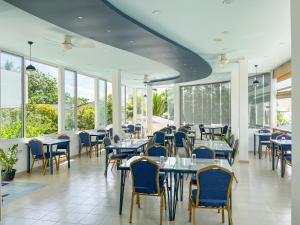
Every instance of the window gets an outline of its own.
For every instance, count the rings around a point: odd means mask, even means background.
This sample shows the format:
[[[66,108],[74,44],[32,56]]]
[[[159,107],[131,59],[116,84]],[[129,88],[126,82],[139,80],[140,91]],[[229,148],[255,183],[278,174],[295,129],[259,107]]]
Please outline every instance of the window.
[[[81,130],[85,130],[94,129],[95,125],[95,121],[94,92],[94,79],[90,77],[78,74],[77,79],[77,120],[78,128]]]
[[[100,127],[104,127],[106,124],[106,82],[103,80],[99,80],[99,112],[100,116],[99,121],[99,125]]]
[[[291,118],[292,114],[291,105],[291,85],[292,79],[290,76],[290,78],[283,80],[279,81],[277,78],[277,126],[281,127],[284,126],[290,127],[291,125]]]
[[[4,139],[17,138],[22,137],[22,58],[20,57],[4,53],[1,53],[0,57],[1,61],[0,82],[0,97],[1,95],[0,104],[0,139]]]
[[[112,124],[113,113],[112,104],[112,83],[108,82],[107,83],[107,91],[106,89],[107,95],[106,95],[107,97],[107,101],[106,99],[107,103],[107,124]]]
[[[70,130],[75,130],[75,93],[76,77],[76,73],[72,71],[66,70],[65,71],[65,80],[64,85],[65,85],[64,89],[65,93],[64,92],[65,104],[65,130],[69,131]]]
[[[248,84],[248,99],[249,109],[248,107],[249,113],[249,128],[265,128],[263,127],[269,128],[270,126],[270,102],[271,80],[271,75],[272,74],[268,73],[267,74],[263,74],[255,76],[249,77]],[[257,80],[259,82],[258,85],[253,85],[253,80]]]
[[[58,73],[58,69],[54,67],[40,63],[32,62],[36,69],[36,71],[30,72],[26,71],[27,87],[26,110],[26,137],[34,137],[44,135],[55,134],[58,130],[57,110],[58,104],[58,90],[57,83]],[[30,63],[26,60],[26,66]]]
[[[230,85],[229,81],[224,83],[219,83],[200,85],[189,86],[185,86],[181,87],[181,124],[189,123],[194,124],[230,124],[230,110],[231,106],[230,99]]]
[[[127,87],[126,85],[126,120],[127,122],[130,121],[132,122],[133,120],[133,113],[134,101],[133,92],[134,92],[133,88]]]
[[[145,124],[146,124],[146,108],[147,100],[146,89],[137,89],[137,122],[139,122]]]
[[[174,89],[172,88],[168,88],[168,115],[169,124],[173,124],[174,122]]]

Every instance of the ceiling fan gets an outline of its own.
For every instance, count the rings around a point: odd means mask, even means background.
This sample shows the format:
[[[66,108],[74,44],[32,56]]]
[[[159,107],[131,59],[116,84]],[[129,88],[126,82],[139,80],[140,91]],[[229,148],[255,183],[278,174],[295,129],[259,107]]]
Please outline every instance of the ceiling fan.
[[[144,85],[150,84],[149,83],[149,75],[147,75],[145,74],[143,78],[136,78],[133,80],[139,81],[143,81]]]
[[[244,57],[242,57],[231,59],[227,58],[227,54],[225,53],[223,53],[219,55],[219,58],[218,63],[222,65],[226,65],[230,63],[238,63],[239,61],[244,59]]]
[[[76,43],[72,42],[72,37],[74,36],[68,35],[64,35],[64,38],[62,43],[59,43],[59,42],[47,39],[45,39],[51,42],[55,42],[56,44],[60,44],[64,51],[68,51],[74,48],[94,48],[95,46],[92,42],[80,43]]]

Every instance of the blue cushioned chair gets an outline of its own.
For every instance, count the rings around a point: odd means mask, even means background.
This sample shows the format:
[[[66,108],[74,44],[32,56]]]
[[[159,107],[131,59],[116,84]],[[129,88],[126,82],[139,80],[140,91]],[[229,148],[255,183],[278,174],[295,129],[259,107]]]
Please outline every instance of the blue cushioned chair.
[[[222,211],[222,223],[224,223],[224,210],[227,210],[228,216],[229,225],[233,224],[232,220],[231,203],[230,199],[231,197],[231,188],[232,184],[233,176],[232,172],[226,169],[216,165],[212,165],[204,168],[198,171],[196,175],[197,183],[197,189],[192,190],[191,194],[189,198],[189,217],[190,223],[193,214],[193,225],[196,225],[196,208],[202,208],[217,209]]]
[[[186,139],[186,133],[181,131],[179,131],[175,133],[174,138],[174,153],[176,156],[177,152],[177,148],[181,147],[185,147],[183,145],[182,139]]]
[[[228,129],[228,125],[226,125],[222,128],[221,133],[217,133],[213,135],[216,136],[220,138],[221,139],[222,139],[227,135]]]
[[[210,135],[211,135],[211,133],[206,131],[204,127],[204,124],[199,124],[200,136],[201,134],[200,139],[203,140],[203,139],[204,134],[207,140],[207,136]]]
[[[168,151],[166,147],[165,146],[157,145],[153,145],[149,148],[147,148],[146,153],[147,156],[158,156],[156,157],[162,156],[167,157],[168,155]]]
[[[135,134],[137,134],[137,138],[140,138],[140,136],[142,129],[141,124],[136,124],[136,127],[135,125],[134,130]]]
[[[66,158],[68,157],[68,153],[69,143],[59,143],[57,146],[56,151],[57,152],[55,152],[58,157],[58,168],[60,164],[60,160],[61,156],[65,156]],[[58,139],[65,139],[70,140],[70,137],[69,136],[65,134],[62,134],[58,136]]]
[[[165,133],[161,131],[158,131],[154,133],[154,137],[155,143],[156,144],[164,146],[165,144]]]
[[[32,172],[34,164],[36,160],[42,160],[43,165],[42,170],[43,168],[43,174],[44,176],[49,163],[49,160],[55,160],[56,167],[57,171],[59,168],[57,164],[56,152],[54,151],[53,150],[52,158],[50,158],[50,152],[46,152],[43,144],[40,140],[36,139],[33,139],[29,141],[28,145],[30,149],[32,156],[32,163],[30,173]]]
[[[262,151],[262,146],[266,146],[266,155],[267,157],[267,153],[270,149],[270,140],[271,136],[269,135],[260,135],[259,138],[259,145],[258,149],[259,151],[259,155],[261,155]],[[263,134],[265,133],[268,134],[270,133],[270,131],[266,129],[262,129],[258,131],[258,133]]]
[[[133,136],[136,134],[135,127],[133,124],[130,124],[126,127],[128,127],[128,133],[129,133]]]
[[[154,161],[147,158],[142,157],[130,163],[130,169],[132,176],[132,195],[130,212],[130,216],[129,223],[132,223],[132,215],[133,211],[134,197],[137,196],[137,204],[140,209],[140,195],[153,196],[160,197],[160,225],[162,225],[163,208],[165,204],[165,210],[166,208],[166,197],[164,185],[165,176],[164,174],[160,174],[159,169],[159,165]]]
[[[85,147],[86,151],[90,158],[91,158],[93,148],[95,149],[97,144],[99,143],[96,141],[91,141],[91,137],[90,137],[89,133],[83,131],[79,133],[80,145],[79,153],[79,157],[81,157],[82,148]]]
[[[282,160],[283,157],[283,161],[290,163],[291,166],[291,160],[292,160],[291,155],[291,149],[290,149],[286,147],[284,149],[284,156],[282,157],[281,154],[281,149],[277,148],[277,159],[276,168],[278,167],[279,159]],[[291,135],[283,134],[276,136],[276,140],[290,140],[292,139]],[[288,160],[286,161],[286,157]]]
[[[114,152],[114,151],[110,149],[108,153],[108,154],[112,153],[112,154],[109,158],[108,162],[108,166],[111,162],[112,164],[111,171],[116,165],[117,169],[118,167],[122,162],[123,160],[127,158],[128,154],[129,153],[122,153]],[[104,147],[106,148],[108,146],[112,145],[110,138],[106,137],[103,140]],[[108,149],[105,150],[108,151]]]

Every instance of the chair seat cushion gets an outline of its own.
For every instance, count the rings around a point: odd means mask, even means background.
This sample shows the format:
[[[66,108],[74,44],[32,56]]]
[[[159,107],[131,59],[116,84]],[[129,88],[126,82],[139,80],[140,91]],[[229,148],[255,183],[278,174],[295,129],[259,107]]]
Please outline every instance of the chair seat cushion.
[[[135,153],[135,151],[133,150],[127,149],[125,149],[121,151],[122,153],[131,154]]]
[[[199,200],[200,198],[199,205],[199,206],[206,207],[218,208],[225,207],[226,205],[226,200],[222,199],[208,199],[204,197],[206,196],[201,196],[201,194],[200,193]],[[198,189],[194,189],[193,191],[192,189],[192,198],[193,204],[196,204],[197,190]]]
[[[190,182],[194,185],[198,185],[197,184],[196,176],[194,174],[191,178]]]
[[[91,145],[94,146],[100,143],[100,142],[95,141],[91,141]]]
[[[111,159],[126,159],[128,155],[129,154],[123,153],[118,153],[120,154],[115,154],[111,155]]]
[[[143,187],[135,187],[135,192],[147,194],[157,194],[157,190],[155,189],[151,189]],[[164,187],[165,175],[164,173],[160,173],[159,176],[159,182],[160,188],[161,190],[160,189],[161,192],[164,191]]]
[[[216,158],[226,158],[226,156],[225,152],[216,152],[215,155]]]
[[[263,145],[269,145],[270,143],[270,141],[260,141],[260,144]]]

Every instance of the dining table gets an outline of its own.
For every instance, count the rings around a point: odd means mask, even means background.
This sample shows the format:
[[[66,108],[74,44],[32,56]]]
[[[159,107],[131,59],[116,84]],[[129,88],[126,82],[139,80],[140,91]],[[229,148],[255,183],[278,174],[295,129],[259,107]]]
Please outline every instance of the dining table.
[[[197,142],[197,146],[203,146],[207,147],[212,150],[216,153],[224,153],[226,160],[227,158],[229,162],[231,162],[230,158],[232,154],[233,150],[233,148],[229,146],[229,145],[226,141],[222,140],[199,140],[201,141]]]
[[[113,150],[115,150],[119,153],[121,153],[124,151],[132,150],[137,154],[139,149],[143,152],[145,151],[145,147],[148,143],[149,140],[147,139],[130,139],[126,140],[123,140],[118,143],[114,143],[110,145],[105,147],[105,170],[104,174],[106,178],[107,176],[107,170],[108,166],[109,154],[112,153]]]
[[[99,144],[97,144],[96,147],[96,156],[99,157],[99,146],[97,145],[100,144],[102,144],[102,141],[107,134],[107,132],[94,130],[88,130],[84,131],[87,132],[91,137],[95,137],[96,141]]]
[[[160,157],[145,157],[155,161],[159,166],[161,172],[165,173],[167,178],[166,180],[168,201],[169,221],[173,221],[175,220],[177,204],[178,200],[178,193],[180,186],[180,181],[183,182],[183,179],[179,179],[184,176],[182,175],[189,174],[196,175],[197,171],[209,166],[216,165],[227,169],[232,172],[232,167],[226,159],[197,159],[187,158],[171,157],[165,158],[163,162],[162,162]],[[130,171],[130,163],[140,158],[140,156],[135,156],[120,165],[118,169],[121,171],[120,193],[119,200],[119,213],[121,216],[123,206],[125,185],[126,175],[126,171]]]
[[[284,158],[285,151],[293,149],[292,148],[292,140],[285,140],[271,139],[271,143],[272,157],[272,170],[275,170],[275,149],[277,146],[280,150],[282,158],[280,161],[281,163],[281,177],[283,178],[285,173],[285,169],[284,162],[283,158]]]
[[[70,168],[70,139],[62,139],[55,137],[42,137],[44,138],[39,138],[39,139],[43,144],[46,148],[47,152],[49,152],[50,156],[50,159],[52,159],[53,151],[53,146],[57,146],[58,144],[62,144],[66,143],[67,145],[67,150],[66,148],[67,154],[68,168]],[[29,139],[25,142],[27,146],[27,172],[30,173],[31,154],[29,144],[30,139]],[[50,170],[50,174],[53,175],[53,160],[50,160],[49,166]]]
[[[224,128],[224,125],[220,124],[211,124],[209,125],[204,125],[204,128],[209,130],[209,132],[211,135],[212,140],[214,140],[215,134],[215,130],[216,130],[220,129],[221,133],[223,128]]]

